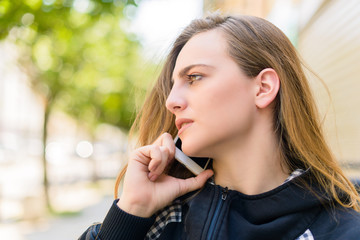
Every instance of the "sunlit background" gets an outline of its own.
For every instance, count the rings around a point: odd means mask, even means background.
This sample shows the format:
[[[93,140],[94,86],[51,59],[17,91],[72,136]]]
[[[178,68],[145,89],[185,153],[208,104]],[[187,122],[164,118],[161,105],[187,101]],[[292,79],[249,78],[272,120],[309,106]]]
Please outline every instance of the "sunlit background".
[[[138,108],[160,69],[161,64],[177,34],[193,19],[217,10],[225,13],[255,15],[268,19],[284,31],[296,47],[307,64],[317,75],[307,71],[322,117],[327,116],[324,120],[325,133],[335,154],[350,177],[357,178],[360,164],[360,81],[358,72],[360,60],[360,1],[356,0],[35,0],[0,0],[0,210],[0,238],[16,240],[77,239],[91,223],[102,220],[111,204],[115,176],[125,164],[129,144],[127,134]],[[320,80],[319,76],[326,83],[330,96]]]

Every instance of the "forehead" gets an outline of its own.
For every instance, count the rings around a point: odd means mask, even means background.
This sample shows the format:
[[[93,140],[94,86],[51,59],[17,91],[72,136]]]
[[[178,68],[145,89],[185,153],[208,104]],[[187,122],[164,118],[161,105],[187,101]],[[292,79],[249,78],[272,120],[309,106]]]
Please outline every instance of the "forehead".
[[[215,66],[226,58],[226,60],[230,58],[227,52],[227,43],[225,38],[223,34],[220,30],[215,29],[209,31],[197,34],[190,39],[184,46],[180,52],[177,58],[173,74],[175,77],[184,68],[191,65],[196,65],[203,64],[208,65]]]

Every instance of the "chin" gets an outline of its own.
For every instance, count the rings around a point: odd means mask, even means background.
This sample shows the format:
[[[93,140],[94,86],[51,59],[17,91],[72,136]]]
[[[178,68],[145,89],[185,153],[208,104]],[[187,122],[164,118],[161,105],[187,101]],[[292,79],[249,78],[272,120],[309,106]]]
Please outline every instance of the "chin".
[[[184,141],[186,142],[182,142],[182,150],[185,154],[189,156],[193,156],[196,157],[198,151],[197,150],[195,145],[194,147],[194,144],[188,142],[190,141]]]
[[[194,153],[196,156],[196,152],[195,149],[191,146],[187,146],[187,145],[183,143],[182,146],[182,150],[186,155],[190,156],[194,156]]]
[[[197,144],[195,144],[187,143],[189,144],[183,143],[182,147],[182,151],[188,156],[195,157],[209,157],[209,154],[207,154],[207,151]]]
[[[210,145],[212,145],[212,137],[207,134],[205,134],[202,132],[197,132],[195,133],[194,131],[189,134],[185,134],[181,136],[182,144],[182,151],[187,155],[193,157],[210,157],[211,149]]]

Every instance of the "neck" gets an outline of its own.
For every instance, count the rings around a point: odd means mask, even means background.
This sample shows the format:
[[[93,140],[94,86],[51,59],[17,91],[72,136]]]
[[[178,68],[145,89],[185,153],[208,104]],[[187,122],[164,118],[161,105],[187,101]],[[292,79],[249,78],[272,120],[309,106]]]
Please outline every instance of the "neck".
[[[281,153],[275,133],[270,129],[272,129],[269,125],[268,127],[255,129],[249,133],[249,136],[246,136],[245,141],[240,139],[235,140],[233,144],[231,144],[216,152],[221,154],[214,156],[213,167],[215,174],[215,180],[216,184],[241,192],[244,194],[251,195],[259,194],[275,188],[283,183],[289,175],[288,169],[282,164]]]

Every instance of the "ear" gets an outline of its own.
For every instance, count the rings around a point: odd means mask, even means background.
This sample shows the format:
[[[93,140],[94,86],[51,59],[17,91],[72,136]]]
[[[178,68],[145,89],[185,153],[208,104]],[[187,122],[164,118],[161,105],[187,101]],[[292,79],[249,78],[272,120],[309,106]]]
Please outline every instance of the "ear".
[[[280,80],[275,70],[271,68],[267,68],[263,70],[255,77],[256,85],[257,85],[256,92],[255,103],[258,108],[265,108],[271,104],[273,102],[277,95],[280,87]]]

